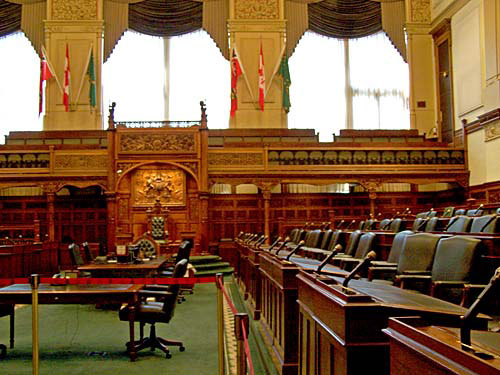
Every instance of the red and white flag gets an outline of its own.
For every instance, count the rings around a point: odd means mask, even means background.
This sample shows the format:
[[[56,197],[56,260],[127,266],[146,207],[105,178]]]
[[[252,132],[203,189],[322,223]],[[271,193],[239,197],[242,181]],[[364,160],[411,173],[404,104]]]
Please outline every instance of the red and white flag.
[[[45,51],[43,45],[41,51],[40,73],[39,96],[39,116],[43,110],[43,97],[44,91],[43,82],[48,80],[55,76],[51,66],[48,62]]]
[[[236,50],[233,48],[231,60],[231,103],[230,116],[233,117],[236,111],[238,106],[237,97],[237,83],[238,79],[242,73],[242,70]]]
[[[65,58],[64,75],[64,80],[63,99],[63,103],[65,107],[65,111],[67,112],[69,111],[70,95],[70,68],[69,55],[69,51],[68,44],[66,44],[66,54]]]
[[[258,70],[259,82],[259,104],[261,111],[264,111],[265,85],[265,81],[264,62],[262,47],[262,44],[260,44],[259,66]]]

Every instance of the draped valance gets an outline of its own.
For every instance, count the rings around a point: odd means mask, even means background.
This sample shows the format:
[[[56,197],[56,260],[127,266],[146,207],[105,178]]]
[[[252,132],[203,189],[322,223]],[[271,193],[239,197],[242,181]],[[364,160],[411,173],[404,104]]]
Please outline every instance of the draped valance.
[[[15,32],[20,31],[21,27],[21,20],[22,6],[18,4],[11,3],[4,0],[0,0],[0,37],[3,37]]]

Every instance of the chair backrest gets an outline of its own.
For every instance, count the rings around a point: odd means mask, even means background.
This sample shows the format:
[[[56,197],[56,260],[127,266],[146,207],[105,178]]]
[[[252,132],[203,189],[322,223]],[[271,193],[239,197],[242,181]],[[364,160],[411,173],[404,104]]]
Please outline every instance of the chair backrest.
[[[323,232],[319,229],[314,229],[316,230],[311,230],[306,233],[304,246],[312,248],[317,248],[319,245],[323,235]]]
[[[449,218],[453,216],[454,215],[455,207],[451,206],[444,208],[442,217],[447,217]]]
[[[169,315],[170,320],[173,316],[174,311],[177,304],[177,300],[179,293],[181,285],[179,284],[174,284],[169,287],[168,291],[172,294],[165,298],[163,304],[162,310],[163,310],[165,314]],[[188,259],[183,259],[175,264],[172,276],[174,278],[182,278],[186,274],[188,263]]]
[[[474,267],[481,251],[481,240],[474,238],[463,236],[453,236],[448,238],[444,238],[439,241],[437,246],[432,268],[432,281],[475,281],[476,277]]]
[[[388,230],[393,233],[397,233],[403,230],[404,230],[405,225],[402,219],[400,218],[396,218],[394,219],[393,219],[389,226]]]
[[[138,239],[134,245],[136,246],[138,252],[142,252],[145,258],[146,257],[150,257],[154,255],[157,255],[157,245],[152,238],[148,237],[145,236],[147,235],[143,235],[142,237]]]
[[[483,216],[479,216],[473,218],[470,230],[471,233],[499,233],[500,228],[500,221],[498,215],[485,215]]]
[[[470,228],[472,222],[472,218],[468,216],[461,215],[459,216],[455,216],[451,218],[449,223],[446,229],[446,232],[468,232]]]
[[[338,244],[340,243],[340,237],[342,233],[342,230],[338,229],[333,232],[329,243],[328,246],[328,251],[333,251],[334,247]]]
[[[466,216],[474,217],[483,215],[484,211],[483,209],[478,208],[476,209],[470,209],[466,211]]]
[[[83,247],[86,260],[88,263],[92,262],[94,258],[93,258],[89,245],[87,241],[86,241],[82,243],[82,247]]]
[[[68,247],[69,252],[72,263],[72,265],[77,267],[85,264],[81,255],[80,251],[80,247],[75,243],[71,243]]]
[[[294,228],[290,231],[289,238],[290,236],[290,241],[294,243],[298,242],[297,238],[299,234],[300,229],[298,228]]]
[[[497,208],[498,209],[494,212],[498,215],[500,215],[500,208]]]
[[[425,224],[424,231],[427,232],[433,232],[437,230],[437,226],[439,219],[438,217],[433,217],[429,219],[428,219],[426,223]]]
[[[381,221],[379,225],[379,229],[382,230],[389,230],[389,226],[391,225],[392,221],[392,220],[387,218],[382,220]]]
[[[192,241],[188,240],[184,240],[179,246],[175,262],[176,264],[180,262],[181,260],[186,259],[189,263],[190,254],[191,248],[192,250],[193,245]]]
[[[457,209],[455,212],[455,216],[464,215],[466,214],[466,210],[464,209]]]
[[[397,274],[401,274],[407,271],[430,271],[432,266],[436,247],[438,242],[442,236],[437,234],[425,233],[407,234],[406,240],[398,261]]]
[[[409,230],[404,230],[406,231],[399,232],[394,236],[390,251],[387,257],[387,262],[394,263],[398,263],[401,252],[404,247],[407,235],[413,234],[415,233]]]
[[[359,230],[355,230],[357,231],[353,231],[350,235],[347,243],[344,252],[347,255],[354,255],[358,245],[358,243],[362,234],[363,233]]]
[[[165,240],[166,238],[165,225],[165,218],[161,216],[153,216],[151,219],[151,235],[153,239],[158,240]]]
[[[373,250],[373,247],[374,241],[376,237],[375,233],[371,232],[366,232],[361,235],[358,242],[355,253],[354,253],[353,257],[357,259],[361,259],[364,258],[369,251]]]
[[[335,231],[331,229],[327,229],[323,234],[323,235],[320,245],[319,243],[319,248],[325,250],[327,249],[331,239],[334,232]]]
[[[425,227],[425,225],[428,219],[423,217],[418,217],[418,214],[413,223],[412,230],[413,232],[422,231]]]

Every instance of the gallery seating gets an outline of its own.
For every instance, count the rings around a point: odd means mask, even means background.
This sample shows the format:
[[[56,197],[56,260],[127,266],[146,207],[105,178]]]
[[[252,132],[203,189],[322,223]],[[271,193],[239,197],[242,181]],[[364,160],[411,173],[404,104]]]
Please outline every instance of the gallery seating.
[[[472,217],[463,215],[459,215],[451,218],[445,230],[447,232],[469,232],[472,222]]]

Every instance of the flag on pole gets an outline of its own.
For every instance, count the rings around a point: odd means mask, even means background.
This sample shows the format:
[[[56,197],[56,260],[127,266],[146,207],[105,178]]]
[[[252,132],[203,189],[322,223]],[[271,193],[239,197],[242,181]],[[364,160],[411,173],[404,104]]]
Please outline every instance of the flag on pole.
[[[48,80],[55,76],[47,60],[44,49],[42,46],[41,53],[40,72],[39,95],[39,115],[42,113],[43,109],[44,88],[43,83]]]
[[[285,55],[281,61],[279,69],[279,73],[282,78],[282,106],[286,113],[290,112],[289,111],[291,106],[289,92],[289,87],[291,84],[288,62],[288,57]]]
[[[63,99],[63,103],[65,107],[65,111],[67,112],[69,111],[70,97],[69,99],[70,93],[70,68],[69,55],[69,51],[68,44],[66,44],[65,66],[64,67],[64,82]]]
[[[233,117],[237,109],[238,104],[237,99],[237,83],[238,79],[242,73],[241,65],[239,61],[239,58],[236,52],[235,48],[233,48],[231,60],[231,103],[230,116]]]
[[[91,48],[91,52],[87,70],[87,72],[89,79],[89,104],[91,108],[91,109],[96,107],[96,82],[94,63],[92,47]]]
[[[258,71],[259,83],[259,104],[261,111],[264,111],[265,86],[265,80],[264,63],[262,47],[262,43],[260,44],[259,65]]]

